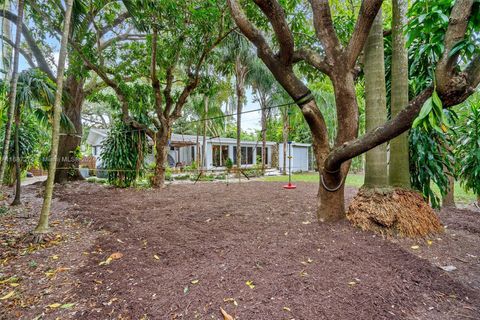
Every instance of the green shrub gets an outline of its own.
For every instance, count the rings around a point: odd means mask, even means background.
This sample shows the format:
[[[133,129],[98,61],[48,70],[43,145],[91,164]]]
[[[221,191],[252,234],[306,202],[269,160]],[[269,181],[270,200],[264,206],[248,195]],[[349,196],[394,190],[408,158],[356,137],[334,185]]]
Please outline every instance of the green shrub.
[[[103,168],[107,171],[108,182],[112,185],[119,187],[128,187],[132,185],[138,177],[142,177],[145,171],[144,156],[147,151],[147,142],[146,135],[144,131],[137,130],[132,127],[125,124],[121,121],[116,121],[108,133],[107,137],[102,144],[102,152],[100,156]]]

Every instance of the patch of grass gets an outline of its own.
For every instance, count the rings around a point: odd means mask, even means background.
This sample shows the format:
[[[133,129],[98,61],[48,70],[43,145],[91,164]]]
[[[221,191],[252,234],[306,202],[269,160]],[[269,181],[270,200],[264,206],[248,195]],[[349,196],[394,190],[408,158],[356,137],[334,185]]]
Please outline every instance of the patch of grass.
[[[8,206],[0,206],[0,216],[4,216],[8,214],[9,213],[9,209]]]
[[[458,203],[471,203],[476,201],[476,196],[472,192],[468,192],[463,189],[457,180],[455,183],[455,201]],[[315,172],[310,173],[300,173],[292,175],[292,181],[302,182],[306,182],[319,183],[319,175]],[[364,179],[364,174],[349,174],[346,179],[346,186],[352,187],[359,188],[363,185]],[[263,181],[276,182],[288,182],[288,176],[270,176],[262,178]],[[437,193],[439,193],[439,189],[435,186],[432,186],[433,190]]]

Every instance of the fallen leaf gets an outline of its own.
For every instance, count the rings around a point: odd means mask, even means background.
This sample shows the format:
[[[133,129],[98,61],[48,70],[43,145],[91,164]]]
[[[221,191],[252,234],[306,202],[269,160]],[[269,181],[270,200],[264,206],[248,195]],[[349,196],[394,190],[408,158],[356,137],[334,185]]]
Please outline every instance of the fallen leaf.
[[[233,303],[235,306],[239,306],[238,305],[237,301],[233,298],[224,298],[224,302],[229,302]]]
[[[431,240],[427,240],[427,243],[429,246],[433,244],[433,241]]]
[[[220,308],[220,310],[223,316],[224,320],[233,320],[235,319],[224,310],[222,309],[224,308]]]
[[[68,304],[64,304],[60,306],[60,308],[65,309],[69,309],[75,306],[75,303],[66,303]]]
[[[185,295],[186,294],[187,294],[189,290],[189,287],[187,286],[185,286],[183,291]]]
[[[112,254],[111,254],[109,258],[111,258],[113,260],[117,260],[123,257],[123,254],[119,252],[117,252]]]
[[[54,256],[51,256],[52,260],[57,260],[60,258],[56,255],[52,255]]]
[[[0,298],[0,300],[4,300],[8,299],[14,295],[15,291],[14,290],[12,291]]]
[[[286,311],[291,312],[291,309],[287,307],[283,307],[283,310]]]
[[[309,221],[303,221],[302,224],[307,225],[312,223]]]
[[[60,307],[62,305],[59,303],[54,303],[47,306],[50,308],[53,309]]]
[[[11,277],[9,278],[8,278],[4,280],[0,281],[0,284],[3,284],[11,282],[17,282],[18,280],[19,279],[15,277]]]
[[[10,283],[11,288],[12,287],[16,287],[20,285],[19,283]]]
[[[152,256],[157,260],[160,260],[160,257],[157,255]]]
[[[197,279],[193,280],[192,279],[191,284],[198,284],[199,282],[199,280]]]
[[[415,245],[411,246],[411,249],[416,250],[420,249],[419,248],[419,246],[418,245]]]
[[[358,283],[354,281],[352,281],[348,283],[348,285],[353,286],[354,286]]]
[[[247,282],[246,280],[246,285],[250,287],[250,289],[254,289],[255,287],[254,283],[253,282],[253,281],[248,280]]]

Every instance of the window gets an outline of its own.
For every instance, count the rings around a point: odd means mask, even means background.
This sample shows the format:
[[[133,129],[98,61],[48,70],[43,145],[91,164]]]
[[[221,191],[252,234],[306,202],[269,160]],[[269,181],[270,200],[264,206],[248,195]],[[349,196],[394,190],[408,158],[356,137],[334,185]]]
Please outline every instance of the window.
[[[257,147],[256,152],[257,152],[256,156],[257,158],[257,162],[260,163],[261,163],[262,155],[262,147]],[[268,164],[268,147],[266,147],[265,150],[265,155],[264,164]]]
[[[254,164],[253,159],[253,147],[241,147],[241,163],[242,165],[247,164]],[[236,147],[233,147],[234,155],[233,163],[236,164]]]
[[[213,166],[217,167],[224,166],[228,158],[228,146],[212,145],[212,150]]]

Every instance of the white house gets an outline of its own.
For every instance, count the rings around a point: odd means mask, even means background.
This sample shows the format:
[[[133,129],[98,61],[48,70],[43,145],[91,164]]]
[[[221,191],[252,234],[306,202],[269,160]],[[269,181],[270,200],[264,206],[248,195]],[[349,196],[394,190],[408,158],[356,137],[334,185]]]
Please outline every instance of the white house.
[[[312,144],[291,142],[292,143],[287,144],[286,153],[286,169],[288,172],[289,168],[288,157],[290,156],[292,157],[291,168],[291,172],[312,171],[312,165],[313,155],[311,151]],[[283,169],[283,161],[284,147],[283,143],[280,143],[278,152],[279,156],[279,167]]]
[[[181,166],[190,165],[201,158],[201,153],[203,149],[203,137],[199,136],[177,134],[173,134],[169,143],[169,148],[168,161],[170,166]],[[206,142],[206,167],[208,170],[219,169],[224,169],[228,157],[236,164],[236,139],[217,137],[207,137]],[[261,149],[262,143],[259,141],[241,141],[241,163],[242,167],[249,168],[256,164],[261,156]],[[91,128],[87,138],[87,143],[92,147],[92,155],[96,157],[98,163],[102,148],[102,144],[107,135],[107,130],[103,129]],[[266,158],[265,160],[267,167],[271,167],[272,161],[272,152],[277,143],[268,141],[266,145]],[[153,157],[151,154],[147,161],[153,161]]]

